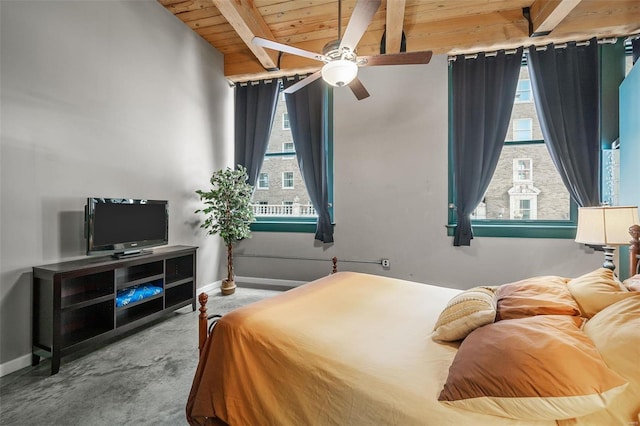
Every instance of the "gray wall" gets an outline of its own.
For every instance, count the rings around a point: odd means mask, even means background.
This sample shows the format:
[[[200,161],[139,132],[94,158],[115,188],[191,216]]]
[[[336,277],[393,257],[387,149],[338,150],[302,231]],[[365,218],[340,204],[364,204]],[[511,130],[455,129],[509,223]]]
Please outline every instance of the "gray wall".
[[[323,245],[314,241],[312,234],[253,233],[252,239],[241,242],[238,252],[245,255],[285,256],[329,259],[333,256],[349,260],[373,260],[389,257],[391,266],[388,271],[375,264],[343,263],[338,269],[377,273],[421,282],[432,283],[458,288],[467,288],[481,284],[497,284],[537,274],[554,274],[573,276],[593,270],[602,264],[602,253],[588,253],[572,240],[544,239],[475,238],[470,247],[452,247],[452,238],[446,235],[448,191],[447,64],[445,56],[435,56],[428,66],[369,67],[360,69],[361,79],[371,94],[370,98],[358,102],[348,90],[335,89],[334,126],[335,172],[335,244]],[[236,272],[239,276],[305,280],[316,278],[330,271],[330,262],[294,261],[240,257],[236,262]]]
[[[193,212],[200,203],[193,190],[205,187],[212,172],[232,162],[233,91],[223,77],[223,57],[155,1],[1,1],[1,93],[2,97],[0,247],[0,372],[5,373],[29,363],[31,348],[31,266],[84,256],[83,207],[87,196],[169,199],[170,206],[170,244],[199,245],[198,286],[221,279],[222,249],[218,239],[207,237],[196,225],[198,218]]]

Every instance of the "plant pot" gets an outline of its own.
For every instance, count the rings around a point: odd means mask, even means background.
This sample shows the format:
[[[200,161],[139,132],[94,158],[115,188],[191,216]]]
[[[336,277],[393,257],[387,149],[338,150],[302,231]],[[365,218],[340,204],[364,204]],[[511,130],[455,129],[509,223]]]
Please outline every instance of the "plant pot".
[[[236,285],[234,280],[226,280],[226,279],[222,281],[221,287],[221,291],[222,295],[229,295],[234,294],[236,287]]]

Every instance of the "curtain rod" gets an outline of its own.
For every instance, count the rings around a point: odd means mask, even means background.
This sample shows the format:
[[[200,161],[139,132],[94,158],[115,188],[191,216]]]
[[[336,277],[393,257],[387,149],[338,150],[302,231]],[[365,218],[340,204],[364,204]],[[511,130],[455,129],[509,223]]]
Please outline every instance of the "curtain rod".
[[[284,76],[279,78],[273,79],[262,80],[254,81],[249,81],[237,83],[231,85],[232,87],[237,85],[242,87],[247,86],[250,84],[253,85],[257,85],[261,83],[268,83],[277,82],[283,79],[287,79],[287,81],[291,81],[298,77],[304,78],[308,76],[310,74],[301,74],[303,75],[288,76]]]
[[[490,51],[488,52],[481,52],[472,54],[464,55],[464,59],[476,59],[480,53],[484,53],[486,57],[490,57],[498,55],[498,51]],[[617,42],[617,38],[605,38],[597,40],[597,44],[613,44]],[[554,48],[558,49],[562,49],[567,47],[569,42],[565,42],[563,43],[555,44]],[[575,42],[577,46],[587,46],[590,44],[590,40],[589,40]],[[544,45],[542,46],[537,46],[536,49],[538,51],[543,51],[547,49],[549,45]],[[505,50],[505,54],[512,54],[516,53],[517,49],[509,49]],[[451,55],[447,58],[449,62],[455,61],[458,55]],[[523,46],[524,48],[533,47],[534,45],[528,46]]]
[[[237,85],[238,85],[242,87],[248,86],[250,84],[253,86],[258,85],[261,83],[271,83],[275,81],[276,81],[277,83],[278,79],[268,79],[268,80],[248,81],[234,84]]]

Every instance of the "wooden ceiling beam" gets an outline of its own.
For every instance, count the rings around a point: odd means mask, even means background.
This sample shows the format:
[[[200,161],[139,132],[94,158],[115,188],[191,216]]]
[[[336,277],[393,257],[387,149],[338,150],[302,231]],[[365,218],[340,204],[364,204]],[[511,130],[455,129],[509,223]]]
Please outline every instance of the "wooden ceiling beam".
[[[256,36],[268,39],[276,40],[262,16],[256,8],[252,0],[211,0],[225,18],[234,29],[258,60],[263,68],[267,70],[272,70],[277,69],[278,65],[277,57],[278,53],[253,44],[252,39]]]
[[[532,31],[531,36],[536,36],[547,35],[557,27],[563,19],[567,17],[572,10],[582,1],[580,0],[537,0],[530,6],[530,16],[532,27]]]
[[[528,23],[522,13],[521,3],[518,8],[490,13],[475,14],[442,20],[408,24],[405,29],[408,51],[432,50],[435,55],[442,54],[452,55],[514,48],[519,46],[544,45],[553,42],[579,41],[589,39],[596,34],[600,37],[616,37],[640,32],[640,2],[636,0],[619,0],[615,2],[589,0],[583,1],[556,27],[551,35],[534,38],[530,38],[528,32]],[[305,72],[315,72],[321,65],[317,61],[286,54],[281,57],[281,70],[277,72],[266,72],[250,51],[246,49],[241,51],[224,51],[225,75],[232,82],[262,79]],[[358,55],[369,55],[378,53],[384,25],[382,20],[371,24],[358,45]],[[292,45],[313,52],[320,51],[327,42],[335,40],[335,36],[329,30],[323,37],[310,39],[303,41],[305,37],[291,37],[296,41]],[[406,14],[411,14],[411,2],[407,2]]]
[[[385,43],[385,53],[400,53],[405,12],[406,0],[387,0],[386,11]]]

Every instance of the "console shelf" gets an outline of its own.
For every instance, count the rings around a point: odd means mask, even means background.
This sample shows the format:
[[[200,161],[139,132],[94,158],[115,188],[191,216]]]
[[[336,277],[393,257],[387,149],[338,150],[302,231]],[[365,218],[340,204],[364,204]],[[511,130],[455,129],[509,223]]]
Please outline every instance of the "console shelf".
[[[182,285],[183,284],[188,283],[193,279],[188,277],[177,281],[174,281],[170,283],[166,283],[164,287],[166,289]]]
[[[59,371],[61,357],[116,336],[168,314],[179,308],[190,305],[196,310],[196,246],[171,246],[156,249],[150,254],[128,259],[115,259],[111,257],[89,257],[85,259],[33,267],[33,342],[32,365],[37,365],[42,357],[51,358],[51,375]],[[162,293],[116,308],[116,291],[143,284],[151,284],[163,287]]]

